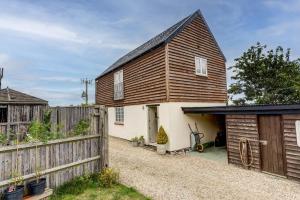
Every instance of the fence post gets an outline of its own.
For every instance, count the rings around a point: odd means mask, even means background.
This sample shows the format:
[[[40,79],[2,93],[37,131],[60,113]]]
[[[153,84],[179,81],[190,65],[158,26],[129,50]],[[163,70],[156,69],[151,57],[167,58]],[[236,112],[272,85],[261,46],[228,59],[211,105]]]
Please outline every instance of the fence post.
[[[99,169],[100,171],[104,168],[109,166],[108,153],[108,123],[107,108],[103,106],[96,106],[95,109],[95,116],[97,116],[97,120],[96,121],[98,125],[97,126],[97,134],[100,134],[99,141],[99,150],[101,158],[100,161],[99,165]]]

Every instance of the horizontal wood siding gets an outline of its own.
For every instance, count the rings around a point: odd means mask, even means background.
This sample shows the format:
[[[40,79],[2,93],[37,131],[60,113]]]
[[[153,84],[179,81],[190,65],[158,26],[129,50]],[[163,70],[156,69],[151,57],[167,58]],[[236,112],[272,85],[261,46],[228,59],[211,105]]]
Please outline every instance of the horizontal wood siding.
[[[237,165],[242,166],[242,164],[240,159],[239,146],[239,142],[240,138],[246,138],[250,139],[259,140],[257,117],[256,115],[227,115],[226,118],[227,141],[228,159],[229,163]],[[253,152],[254,162],[252,168],[255,169],[260,170],[260,151],[259,146],[257,142],[250,142],[252,147]],[[248,159],[250,162],[250,152],[248,155]]]
[[[283,130],[284,138],[283,136],[286,161],[286,174],[288,178],[296,179],[300,182],[300,147],[297,146],[296,137],[295,122],[296,120],[300,120],[300,114],[296,114],[298,115],[284,115],[282,116],[283,122]]]
[[[148,103],[155,103],[162,102],[166,101],[166,84],[165,61],[165,47],[163,46],[150,52],[124,65],[121,69],[123,69],[124,90],[125,94],[124,96],[124,100],[114,101],[113,98],[113,86],[114,82],[113,77],[114,72],[108,74],[104,76],[99,79],[96,85],[96,104],[111,106],[130,105]]]
[[[170,101],[199,102],[225,102],[227,98],[226,85],[226,72],[225,61],[220,52],[213,38],[203,20],[199,17],[198,17],[190,24],[170,42],[168,50],[169,54],[169,67],[170,71],[169,76]],[[208,64],[208,75],[207,77],[195,75],[195,56],[201,56],[207,58]]]

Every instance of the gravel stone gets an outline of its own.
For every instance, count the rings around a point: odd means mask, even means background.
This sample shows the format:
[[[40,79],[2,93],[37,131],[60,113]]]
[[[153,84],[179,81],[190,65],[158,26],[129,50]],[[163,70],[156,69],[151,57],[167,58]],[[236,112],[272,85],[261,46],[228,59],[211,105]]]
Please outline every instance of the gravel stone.
[[[119,170],[121,183],[135,188],[145,195],[155,200],[180,200],[215,199],[230,200],[234,199],[245,200],[263,200],[270,199],[274,200],[293,199],[300,199],[300,184],[297,182],[258,172],[242,169],[232,165],[229,165],[200,157],[187,154],[162,156],[153,151],[138,147],[132,147],[129,142],[119,139],[110,137],[109,145],[110,161],[110,166]]]

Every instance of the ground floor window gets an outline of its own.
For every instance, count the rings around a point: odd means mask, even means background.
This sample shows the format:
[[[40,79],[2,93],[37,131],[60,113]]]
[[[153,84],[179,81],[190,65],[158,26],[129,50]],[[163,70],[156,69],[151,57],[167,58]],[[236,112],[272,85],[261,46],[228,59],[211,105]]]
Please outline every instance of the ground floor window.
[[[115,122],[117,123],[119,123],[123,124],[124,122],[124,107],[116,107],[115,110],[115,120],[116,118]]]

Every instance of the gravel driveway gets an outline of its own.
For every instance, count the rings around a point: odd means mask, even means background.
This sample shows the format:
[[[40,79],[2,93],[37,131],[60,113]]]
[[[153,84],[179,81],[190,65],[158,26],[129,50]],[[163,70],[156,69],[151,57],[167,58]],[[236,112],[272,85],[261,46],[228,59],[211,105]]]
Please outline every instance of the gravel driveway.
[[[300,184],[292,181],[272,176],[257,172],[245,170],[229,165],[225,165],[221,163],[200,157],[189,155],[176,155],[158,156],[155,152],[141,148],[135,148],[130,146],[129,142],[114,138],[110,138],[110,165],[120,170],[120,178],[122,183],[135,188],[147,196],[159,200],[185,200],[208,199],[240,199],[262,200],[273,199],[300,199]]]

